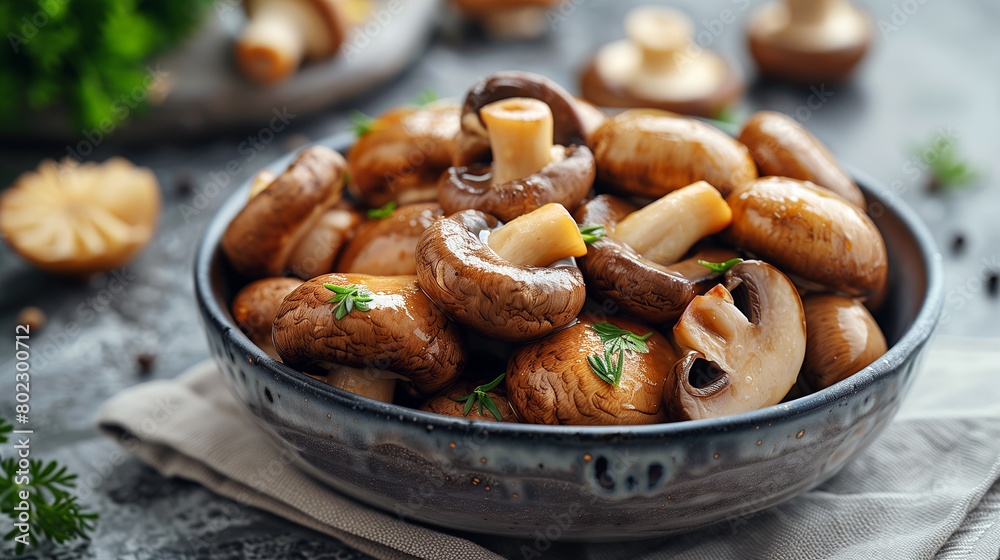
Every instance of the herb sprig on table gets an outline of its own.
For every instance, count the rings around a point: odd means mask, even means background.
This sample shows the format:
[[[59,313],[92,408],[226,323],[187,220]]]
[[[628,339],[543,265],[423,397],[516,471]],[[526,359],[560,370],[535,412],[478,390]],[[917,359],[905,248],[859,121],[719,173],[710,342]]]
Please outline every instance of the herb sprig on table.
[[[622,377],[626,352],[632,352],[644,354],[650,352],[646,340],[652,336],[653,331],[643,335],[639,335],[610,323],[604,322],[595,324],[589,327],[597,333],[605,349],[603,356],[594,354],[587,357],[588,364],[597,376],[611,385],[618,386]],[[614,358],[617,353],[617,360]]]

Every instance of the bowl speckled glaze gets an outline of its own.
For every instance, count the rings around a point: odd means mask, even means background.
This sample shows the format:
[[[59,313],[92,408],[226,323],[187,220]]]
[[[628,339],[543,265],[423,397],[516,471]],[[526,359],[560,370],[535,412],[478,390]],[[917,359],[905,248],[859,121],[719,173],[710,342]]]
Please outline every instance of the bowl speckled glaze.
[[[237,329],[227,309],[236,287],[219,248],[220,237],[246,200],[248,183],[234,193],[211,222],[199,247],[195,269],[196,293],[211,349],[228,385],[253,420],[294,453],[301,467],[337,490],[360,501],[410,519],[459,530],[523,537],[558,526],[561,539],[584,541],[638,539],[679,533],[719,521],[736,519],[794,497],[828,479],[865,448],[889,424],[920,365],[922,355],[943,307],[942,266],[931,236],[913,213],[863,174],[853,174],[867,195],[871,214],[886,240],[890,261],[890,292],[878,318],[891,348],[876,362],[843,382],[802,398],[745,414],[720,419],[642,426],[575,427],[492,423],[446,417],[359,397],[305,376],[270,358]],[[320,143],[345,152],[351,138],[339,135]],[[282,171],[292,160],[291,153],[270,167]]]

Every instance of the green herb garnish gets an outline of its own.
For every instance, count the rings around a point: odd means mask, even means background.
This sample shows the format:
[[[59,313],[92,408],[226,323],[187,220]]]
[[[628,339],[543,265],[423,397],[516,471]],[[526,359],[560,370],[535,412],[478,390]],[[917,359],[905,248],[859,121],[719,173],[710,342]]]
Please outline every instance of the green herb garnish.
[[[743,258],[735,258],[719,263],[715,263],[699,259],[698,264],[706,267],[716,273],[724,273],[730,269],[733,266],[743,261]]]
[[[351,128],[357,138],[360,138],[373,131],[378,120],[358,110],[353,110],[350,115],[350,120],[352,124]]]
[[[371,309],[365,304],[372,301],[372,296],[370,292],[363,287],[352,285],[342,286],[326,283],[323,286],[337,294],[326,303],[335,303],[333,310],[336,319],[340,320],[348,314],[355,308],[365,313]]]
[[[722,108],[713,115],[712,118],[714,120],[731,124],[738,124],[737,115],[735,111],[732,107],[727,106]]]
[[[921,160],[927,167],[931,174],[931,190],[956,190],[969,186],[979,178],[979,174],[968,162],[963,160],[957,153],[954,141],[948,141],[942,148],[938,148],[936,143],[926,150],[922,150],[920,154],[934,153],[937,157],[931,158],[924,155],[919,156]]]
[[[579,230],[583,239],[585,244],[589,245],[606,235],[606,231],[603,225],[590,225],[588,226],[580,226]]]
[[[649,349],[646,340],[653,335],[653,331],[641,336],[607,322],[593,324],[590,328],[598,334],[605,348],[604,356],[592,355],[587,357],[588,363],[593,371],[603,380],[612,385],[618,386],[623,372],[625,352],[629,351],[643,354],[648,353]],[[617,352],[617,361],[613,358]]]
[[[427,89],[416,96],[414,103],[417,107],[421,107],[436,101],[440,99],[439,95],[435,91],[431,89]]]
[[[478,412],[480,416],[485,416],[483,410],[484,406],[498,421],[502,421],[503,417],[493,399],[487,392],[497,387],[507,374],[503,372],[500,376],[486,384],[476,386],[471,393],[462,397],[453,399],[457,402],[464,402],[463,416],[468,416],[474,405],[478,405]]]
[[[397,207],[397,203],[394,201],[390,201],[381,207],[376,209],[369,209],[366,213],[367,217],[371,219],[384,219],[392,216],[394,211]]]
[[[5,419],[0,419],[0,443],[5,443],[9,440],[5,435],[13,431],[13,425],[9,424]]]

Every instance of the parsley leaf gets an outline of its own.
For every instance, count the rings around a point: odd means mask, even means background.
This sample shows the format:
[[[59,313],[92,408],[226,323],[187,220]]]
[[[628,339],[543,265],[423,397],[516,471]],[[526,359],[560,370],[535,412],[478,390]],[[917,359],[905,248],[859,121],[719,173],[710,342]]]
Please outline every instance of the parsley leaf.
[[[366,304],[373,300],[372,295],[366,288],[354,285],[338,286],[333,284],[325,283],[324,287],[334,292],[335,296],[326,303],[336,303],[332,311],[338,321],[355,309],[364,312],[370,311],[370,309]]]
[[[706,267],[716,273],[723,273],[729,270],[733,266],[743,261],[743,258],[735,258],[719,263],[715,263],[699,259],[698,264]]]
[[[589,245],[606,235],[606,231],[603,225],[586,225],[578,227],[584,242]]]
[[[369,209],[366,213],[367,217],[371,219],[384,219],[392,216],[394,211],[397,207],[397,203],[394,201],[390,201],[381,207],[376,209]]]

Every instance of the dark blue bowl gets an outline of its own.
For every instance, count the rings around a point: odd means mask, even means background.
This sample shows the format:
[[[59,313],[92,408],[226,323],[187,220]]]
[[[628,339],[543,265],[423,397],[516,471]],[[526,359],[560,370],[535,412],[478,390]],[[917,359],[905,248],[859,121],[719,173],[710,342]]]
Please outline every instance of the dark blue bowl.
[[[246,201],[248,183],[232,195],[212,221],[199,248],[195,268],[196,293],[211,349],[226,381],[251,418],[295,454],[301,467],[337,490],[360,501],[413,520],[459,530],[525,537],[549,530],[568,540],[614,540],[647,538],[677,533],[758,511],[798,495],[828,479],[865,448],[890,423],[910,385],[941,312],[943,297],[941,261],[930,235],[914,213],[867,176],[854,174],[869,199],[869,210],[886,241],[891,266],[889,296],[878,318],[891,348],[883,357],[851,378],[819,392],[786,403],[727,418],[643,426],[580,427],[490,423],[446,417],[359,397],[305,376],[265,355],[240,332],[227,309],[237,288],[218,246],[225,229]],[[339,135],[321,143],[344,151],[352,139]],[[293,158],[290,154],[270,166],[282,171]]]

